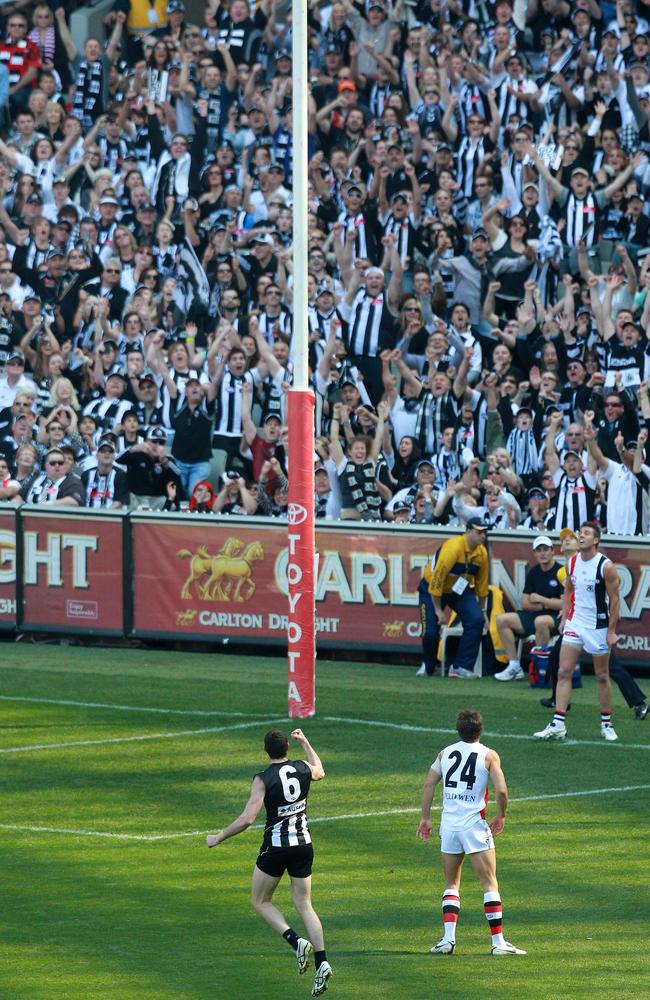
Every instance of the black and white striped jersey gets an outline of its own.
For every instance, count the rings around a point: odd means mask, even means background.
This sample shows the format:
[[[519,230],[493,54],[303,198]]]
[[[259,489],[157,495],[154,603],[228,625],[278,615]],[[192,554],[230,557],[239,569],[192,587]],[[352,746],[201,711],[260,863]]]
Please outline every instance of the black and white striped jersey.
[[[120,424],[125,413],[133,407],[132,401],[118,398],[106,398],[102,396],[91,401],[84,407],[82,412],[84,416],[88,415],[92,417],[100,430],[105,431],[111,431],[116,424]]]
[[[277,763],[272,763],[259,775],[265,786],[264,804],[266,811],[263,845],[280,848],[303,846],[311,843],[311,836],[308,828],[306,812],[307,798],[312,778],[311,769],[306,762],[299,760],[289,760]]]
[[[241,437],[242,433],[242,386],[245,381],[249,381],[254,389],[260,380],[259,375],[257,377],[250,371],[245,372],[240,376],[232,374],[227,366],[222,376],[217,396],[217,416],[213,434],[218,436]]]
[[[582,522],[594,520],[595,488],[596,484],[593,476],[586,470],[580,475],[574,479],[570,479],[560,467],[554,474],[554,480],[556,488],[556,516],[553,524],[548,527],[559,532],[565,526],[577,532]]]

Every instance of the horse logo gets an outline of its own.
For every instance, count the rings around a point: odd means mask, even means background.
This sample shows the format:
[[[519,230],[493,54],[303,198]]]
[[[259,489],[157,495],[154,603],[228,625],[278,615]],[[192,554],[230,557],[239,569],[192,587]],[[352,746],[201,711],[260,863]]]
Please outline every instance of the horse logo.
[[[194,622],[197,612],[196,610],[186,610],[177,613],[176,622],[177,626],[181,626],[188,627],[194,625]]]
[[[181,590],[181,598],[191,599],[193,585],[197,596],[202,600],[243,602],[250,600],[257,588],[252,578],[254,562],[264,558],[264,549],[259,541],[251,542],[245,547],[239,539],[230,536],[226,541],[217,555],[212,557],[205,546],[200,546],[195,555],[185,549],[177,551],[177,558],[190,558],[190,573]]]
[[[383,636],[389,638],[398,638],[402,636],[405,623],[401,620],[396,620],[392,622],[384,623],[383,630]]]

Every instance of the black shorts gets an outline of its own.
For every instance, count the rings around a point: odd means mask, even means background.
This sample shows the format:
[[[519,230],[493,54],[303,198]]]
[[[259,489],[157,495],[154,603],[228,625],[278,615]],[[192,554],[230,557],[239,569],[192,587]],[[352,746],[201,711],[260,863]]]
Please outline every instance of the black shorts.
[[[255,865],[263,872],[271,877],[281,877],[285,871],[292,877],[301,878],[307,878],[312,874],[312,870],[314,853],[312,844],[283,848],[268,846],[262,846]]]
[[[518,616],[525,635],[532,635],[535,631],[535,621],[537,617],[544,616],[549,616],[553,619],[554,627],[556,630],[559,616],[558,612],[551,610],[538,612],[518,611]]]

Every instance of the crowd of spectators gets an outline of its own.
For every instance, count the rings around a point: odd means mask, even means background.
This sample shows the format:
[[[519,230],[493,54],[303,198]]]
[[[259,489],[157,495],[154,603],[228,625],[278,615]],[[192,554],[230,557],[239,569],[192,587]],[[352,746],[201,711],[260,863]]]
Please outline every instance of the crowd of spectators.
[[[316,400],[316,517],[447,525],[480,515],[489,527],[557,530],[596,518],[609,533],[648,534],[650,326],[650,4],[644,0],[495,0],[342,0],[331,5],[309,0],[309,176],[309,359]],[[286,403],[292,375],[293,332],[306,318],[292,316],[292,116],[291,5],[284,0],[210,0],[196,25],[188,19],[182,0],[116,0],[101,37],[76,47],[62,6],[8,4],[1,8],[0,105],[5,111],[0,158],[0,500],[112,506],[286,516],[288,477]]]

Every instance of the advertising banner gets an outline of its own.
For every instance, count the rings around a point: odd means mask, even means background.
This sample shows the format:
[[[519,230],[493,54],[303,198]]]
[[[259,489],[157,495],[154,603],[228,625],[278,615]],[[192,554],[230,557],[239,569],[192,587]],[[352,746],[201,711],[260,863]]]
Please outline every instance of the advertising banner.
[[[259,640],[286,643],[288,622],[287,569],[289,561],[286,527],[236,519],[164,520],[150,514],[132,516],[134,604],[134,634],[146,637],[180,637],[248,642]],[[373,529],[371,533],[329,525],[317,529],[316,630],[319,648],[344,648],[418,653],[420,629],[417,604],[417,587],[424,565],[448,534],[437,531],[405,529]],[[617,542],[602,548],[616,563],[621,579],[621,619],[619,651],[624,662],[646,662],[650,647],[650,549]],[[531,538],[494,533],[490,541],[492,583],[501,587],[517,608],[532,555]]]
[[[23,557],[23,600],[21,629],[111,635],[122,635],[124,630],[123,599],[123,519],[119,516],[85,511],[80,514],[42,512],[34,508],[21,510],[21,537]]]
[[[0,505],[0,630],[14,630],[16,623],[16,537],[15,522],[16,516],[14,507]]]

